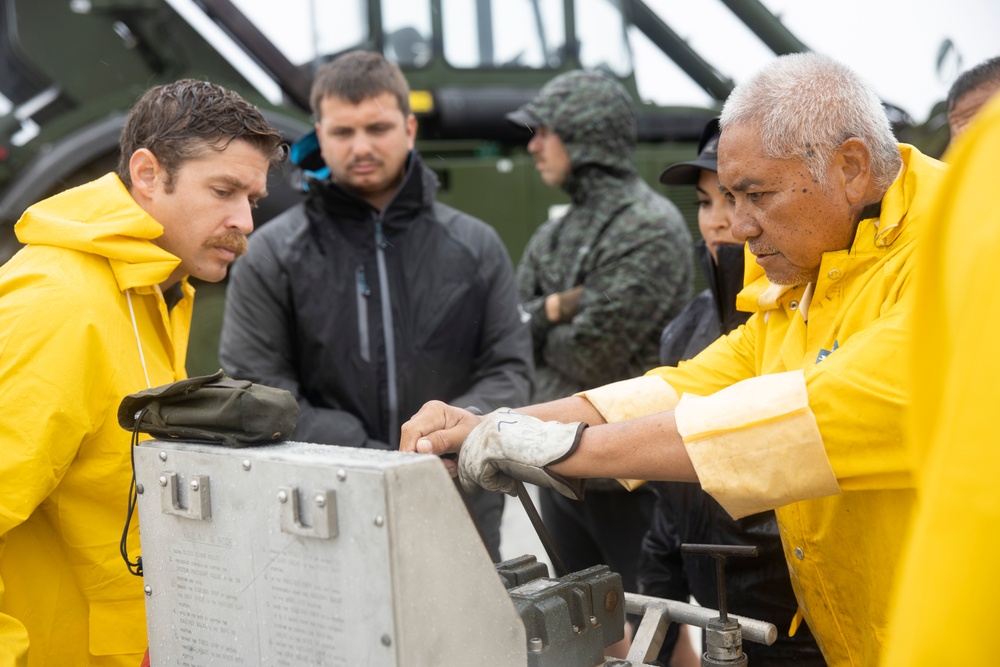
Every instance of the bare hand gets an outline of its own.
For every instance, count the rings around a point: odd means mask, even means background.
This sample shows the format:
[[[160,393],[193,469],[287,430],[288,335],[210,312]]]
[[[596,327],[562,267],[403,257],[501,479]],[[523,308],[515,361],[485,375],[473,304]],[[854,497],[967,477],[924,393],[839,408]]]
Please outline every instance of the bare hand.
[[[440,401],[431,401],[424,404],[418,412],[402,425],[399,451],[435,454],[440,455],[457,453],[469,432],[479,423],[481,417],[463,409],[454,407]]]
[[[548,295],[545,301],[545,308],[546,316],[549,322],[554,324],[571,322],[579,311],[579,305],[585,287],[581,285],[565,291]]]

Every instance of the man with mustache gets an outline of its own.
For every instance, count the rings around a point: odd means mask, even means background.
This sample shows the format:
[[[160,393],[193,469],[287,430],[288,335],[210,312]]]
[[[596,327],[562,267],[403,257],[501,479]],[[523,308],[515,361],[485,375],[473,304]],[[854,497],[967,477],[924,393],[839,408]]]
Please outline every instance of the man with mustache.
[[[901,428],[909,393],[907,341],[915,307],[914,252],[922,227],[936,222],[927,215],[935,191],[946,172],[944,165],[895,140],[878,96],[852,70],[818,53],[781,56],[733,91],[722,112],[718,160],[718,184],[734,205],[732,232],[754,252],[737,305],[752,312],[747,322],[680,366],[655,369],[646,375],[513,412],[499,411],[481,418],[441,404],[428,404],[403,427],[402,450],[442,454],[461,450],[458,468],[463,482],[509,492],[511,474],[573,493],[581,479],[594,476],[698,482],[734,519],[774,508],[799,609],[830,665],[876,665],[887,627],[887,600],[913,502],[913,478]]]
[[[401,422],[431,398],[487,412],[503,405],[527,403],[531,384],[532,353],[528,326],[520,320],[512,265],[504,245],[491,226],[434,200],[439,181],[414,149],[417,121],[410,109],[408,84],[399,68],[374,52],[351,52],[319,69],[310,95],[317,131],[293,147],[292,158],[309,167],[309,142],[318,143],[320,169],[307,172],[308,198],[255,233],[246,256],[235,265],[227,295],[219,358],[229,374],[289,390],[298,398],[301,413],[292,439],[344,446],[397,449]],[[469,498],[494,555],[498,557],[503,496],[479,491]]]
[[[120,159],[117,172],[32,205],[14,228],[24,247],[0,271],[0,472],[0,665],[138,666],[147,645],[143,582],[128,571],[119,552],[131,479],[130,434],[119,427],[116,414],[124,395],[183,379],[194,293],[187,277],[213,282],[224,279],[229,264],[244,251],[255,205],[265,194],[268,169],[285,158],[283,139],[255,107],[231,91],[205,81],[183,80],[151,89],[131,108],[120,137]],[[125,537],[133,562],[139,551],[138,522],[132,522]]]

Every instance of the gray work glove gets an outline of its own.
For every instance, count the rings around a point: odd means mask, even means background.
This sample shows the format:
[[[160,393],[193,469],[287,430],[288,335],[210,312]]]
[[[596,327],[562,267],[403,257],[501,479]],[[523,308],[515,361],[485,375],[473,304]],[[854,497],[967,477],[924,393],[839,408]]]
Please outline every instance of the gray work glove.
[[[558,463],[572,454],[578,447],[583,431],[588,425],[582,422],[567,423],[543,421],[508,408],[500,408],[484,417],[466,438],[460,451],[458,464],[459,478],[464,488],[470,492],[479,487],[492,491],[516,495],[517,489],[515,479],[554,489],[571,499],[580,500],[583,496],[583,480],[564,478],[546,469],[546,466]]]

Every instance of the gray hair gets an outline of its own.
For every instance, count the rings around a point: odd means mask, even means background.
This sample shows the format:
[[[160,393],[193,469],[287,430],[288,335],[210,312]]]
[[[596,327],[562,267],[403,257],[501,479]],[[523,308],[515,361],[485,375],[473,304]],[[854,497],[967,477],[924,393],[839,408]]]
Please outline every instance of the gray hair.
[[[878,96],[854,71],[826,56],[814,53],[802,53],[779,57],[733,91],[724,105],[720,122],[722,131],[733,125],[750,125],[758,130],[764,155],[771,158],[799,160],[805,164],[814,178],[821,182],[837,147],[852,136],[861,139],[870,150],[873,183],[883,194],[895,179],[902,164],[901,155],[888,118]]]

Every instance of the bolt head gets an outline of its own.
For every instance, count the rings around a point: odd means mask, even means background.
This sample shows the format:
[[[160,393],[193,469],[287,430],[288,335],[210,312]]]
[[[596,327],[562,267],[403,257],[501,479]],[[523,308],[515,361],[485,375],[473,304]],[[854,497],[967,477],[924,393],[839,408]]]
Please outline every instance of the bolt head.
[[[608,590],[604,598],[604,607],[607,612],[610,613],[614,612],[617,608],[619,604],[619,596],[617,590],[613,589]]]

